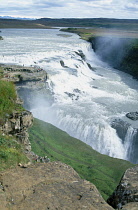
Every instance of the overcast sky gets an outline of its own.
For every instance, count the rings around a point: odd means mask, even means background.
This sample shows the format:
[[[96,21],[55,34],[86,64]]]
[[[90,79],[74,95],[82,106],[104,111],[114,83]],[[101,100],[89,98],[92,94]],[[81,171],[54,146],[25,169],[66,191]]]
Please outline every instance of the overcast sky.
[[[60,18],[93,18],[97,17],[98,18],[100,17],[113,18],[138,19],[138,0],[23,0],[0,0],[0,16],[7,16],[22,17],[39,18],[43,17]]]

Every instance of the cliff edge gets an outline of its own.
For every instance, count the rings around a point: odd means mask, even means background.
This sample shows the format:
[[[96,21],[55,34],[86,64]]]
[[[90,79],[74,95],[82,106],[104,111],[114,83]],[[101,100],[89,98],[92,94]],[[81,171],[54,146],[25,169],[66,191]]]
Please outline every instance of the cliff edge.
[[[2,210],[10,209],[15,210],[19,209],[23,210],[44,209],[49,209],[53,210],[58,209],[64,209],[68,210],[72,209],[76,210],[80,209],[95,210],[110,210],[112,209],[103,199],[96,188],[93,184],[85,180],[80,179],[79,175],[69,166],[60,162],[53,162],[49,163],[38,163],[25,168],[16,167],[16,168],[9,170],[0,174],[0,201]]]

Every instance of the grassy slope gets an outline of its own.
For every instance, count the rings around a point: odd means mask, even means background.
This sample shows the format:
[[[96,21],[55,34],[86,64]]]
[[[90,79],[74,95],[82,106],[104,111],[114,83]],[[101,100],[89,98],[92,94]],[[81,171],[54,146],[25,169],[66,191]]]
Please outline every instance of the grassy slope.
[[[32,150],[37,154],[41,156],[47,155],[53,162],[58,160],[63,162],[73,167],[79,174],[83,178],[90,181],[95,184],[105,199],[111,194],[118,184],[125,170],[133,165],[126,161],[112,158],[105,155],[101,155],[101,154],[95,151],[89,146],[79,140],[74,138],[70,136],[65,132],[64,132],[50,124],[39,120],[35,119],[33,127],[29,131],[31,146],[32,144]]]

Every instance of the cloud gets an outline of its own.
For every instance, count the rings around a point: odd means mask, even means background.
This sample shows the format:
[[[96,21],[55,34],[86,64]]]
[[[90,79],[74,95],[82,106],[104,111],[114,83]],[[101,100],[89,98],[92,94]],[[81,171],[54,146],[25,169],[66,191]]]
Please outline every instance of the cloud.
[[[91,18],[95,17],[126,18],[138,18],[138,0],[84,0],[67,0],[69,1],[61,0],[29,0],[25,1],[13,0],[1,0],[0,13],[1,15],[12,16],[33,17],[48,17],[59,18],[68,17]]]
[[[138,4],[134,3],[128,3],[125,7],[126,10],[135,11],[137,11],[138,13]]]

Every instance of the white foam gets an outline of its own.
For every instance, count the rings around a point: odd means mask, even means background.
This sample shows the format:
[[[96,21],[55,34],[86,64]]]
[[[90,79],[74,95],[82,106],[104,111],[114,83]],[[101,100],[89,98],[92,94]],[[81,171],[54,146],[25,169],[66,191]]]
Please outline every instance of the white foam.
[[[1,44],[0,54],[0,63],[15,63],[28,66],[29,65],[36,65],[41,67],[47,71],[49,75],[48,85],[51,91],[54,95],[55,101],[52,107],[47,106],[40,100],[35,104],[35,108],[31,110],[35,117],[49,122],[66,131],[71,135],[80,139],[88,144],[101,153],[120,158],[127,159],[126,151],[129,147],[129,142],[134,138],[129,129],[126,138],[127,146],[123,144],[122,140],[118,136],[115,130],[111,127],[110,123],[114,118],[119,117],[123,118],[128,111],[136,111],[138,106],[138,93],[137,91],[138,85],[135,80],[125,74],[121,73],[115,69],[111,69],[107,64],[100,61],[91,48],[91,44],[79,39],[77,35],[73,35],[67,38],[57,36],[58,30],[42,30],[35,31],[31,30],[27,31],[14,29],[9,31],[5,29],[5,35],[4,40]],[[79,54],[81,51],[85,54],[86,60],[82,59]],[[93,70],[88,65],[89,62]],[[60,64],[64,62],[64,66]]]

